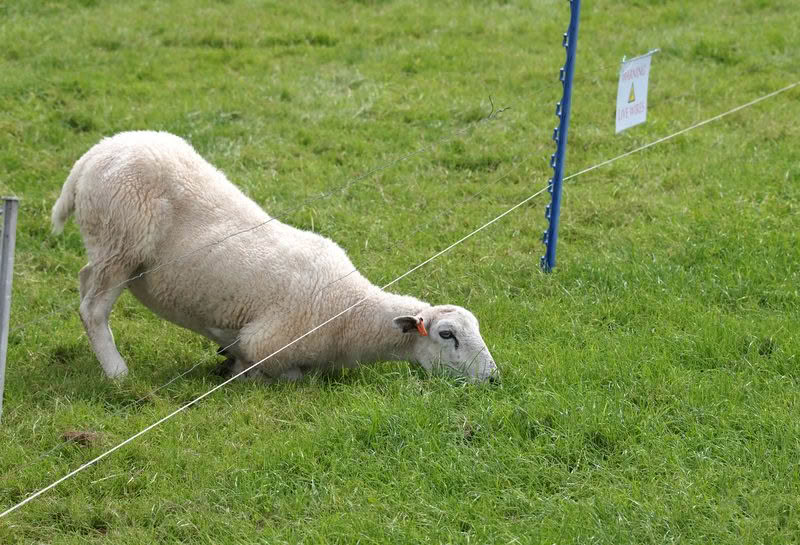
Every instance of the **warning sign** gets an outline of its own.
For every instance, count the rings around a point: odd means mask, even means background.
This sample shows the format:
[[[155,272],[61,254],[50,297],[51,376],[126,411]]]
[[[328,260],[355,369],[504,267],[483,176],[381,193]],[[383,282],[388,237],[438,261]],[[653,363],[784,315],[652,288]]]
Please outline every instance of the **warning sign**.
[[[622,63],[618,88],[616,114],[616,133],[646,121],[648,82],[652,55],[658,50],[654,50],[646,54]]]

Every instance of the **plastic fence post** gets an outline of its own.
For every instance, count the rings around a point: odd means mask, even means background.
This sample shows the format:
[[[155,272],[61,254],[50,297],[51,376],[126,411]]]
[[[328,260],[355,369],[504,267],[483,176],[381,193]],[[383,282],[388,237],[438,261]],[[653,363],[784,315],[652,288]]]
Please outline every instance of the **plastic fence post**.
[[[548,191],[552,196],[550,204],[546,207],[545,216],[549,223],[548,227],[543,236],[543,242],[546,246],[546,253],[541,259],[541,266],[545,272],[549,272],[555,267],[555,261],[562,189],[563,171],[566,153],[568,127],[570,117],[571,95],[578,34],[580,4],[580,0],[569,0],[571,11],[569,27],[563,38],[562,44],[566,49],[566,64],[561,68],[559,78],[562,84],[563,95],[561,101],[556,104],[556,114],[559,118],[559,125],[554,130],[553,139],[556,143],[556,151],[551,157],[550,164],[554,171],[553,176],[548,183]]]
[[[0,250],[0,385],[0,420],[2,417],[2,410],[8,335],[10,314],[11,292],[17,216],[19,202],[16,197],[3,197],[4,203],[3,216],[2,246]]]

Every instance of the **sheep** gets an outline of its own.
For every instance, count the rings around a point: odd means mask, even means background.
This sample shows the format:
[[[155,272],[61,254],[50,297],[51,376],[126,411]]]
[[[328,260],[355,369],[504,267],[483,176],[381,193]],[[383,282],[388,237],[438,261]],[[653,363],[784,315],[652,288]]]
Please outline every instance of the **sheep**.
[[[230,372],[236,375],[353,304],[363,301],[346,313],[247,372],[246,376],[275,380],[297,380],[310,371],[340,369],[377,361],[404,360],[418,363],[429,372],[439,368],[477,383],[497,378],[498,369],[480,333],[478,320],[467,309],[452,305],[433,306],[416,298],[383,291],[357,272],[343,249],[329,238],[276,221],[202,157],[182,138],[165,132],[133,131],[100,140],[75,163],[52,210],[53,233],[60,234],[73,211],[90,261],[79,272],[80,300],[79,312],[91,345],[107,377],[114,379],[124,377],[129,369],[117,349],[108,323],[113,304],[126,287],[144,305],[163,318],[218,342],[232,361]]]

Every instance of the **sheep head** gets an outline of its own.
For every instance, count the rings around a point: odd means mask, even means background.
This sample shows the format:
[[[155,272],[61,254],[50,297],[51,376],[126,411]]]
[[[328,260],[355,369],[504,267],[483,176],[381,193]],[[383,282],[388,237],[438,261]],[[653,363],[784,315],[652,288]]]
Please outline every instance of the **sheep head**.
[[[480,334],[478,321],[472,313],[462,307],[450,305],[429,307],[415,316],[400,316],[393,319],[394,325],[402,330],[405,334],[414,336],[411,350],[415,360],[429,372],[441,370],[453,375],[465,377],[475,382],[493,381],[499,377],[498,369],[485,343]]]

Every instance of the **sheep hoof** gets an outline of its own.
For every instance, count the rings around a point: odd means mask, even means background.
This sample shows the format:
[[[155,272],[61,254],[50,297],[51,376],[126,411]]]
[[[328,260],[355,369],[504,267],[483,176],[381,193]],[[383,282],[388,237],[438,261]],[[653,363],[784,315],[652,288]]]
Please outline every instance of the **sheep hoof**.
[[[233,370],[236,360],[234,357],[229,356],[215,368],[213,372],[215,375],[224,378],[230,378],[233,374]]]
[[[126,378],[129,372],[127,366],[122,362],[120,357],[120,361],[115,364],[111,363],[108,367],[104,366],[104,371],[108,379],[116,381],[120,381]]]

